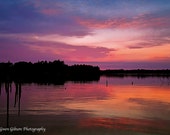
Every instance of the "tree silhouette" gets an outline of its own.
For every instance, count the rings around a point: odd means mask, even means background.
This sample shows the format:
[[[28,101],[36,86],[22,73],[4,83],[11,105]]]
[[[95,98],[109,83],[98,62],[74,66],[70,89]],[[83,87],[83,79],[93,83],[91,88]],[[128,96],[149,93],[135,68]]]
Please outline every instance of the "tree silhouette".
[[[88,65],[77,65],[69,66],[64,63],[64,61],[56,60],[52,62],[43,61],[39,61],[35,63],[21,61],[13,64],[9,62],[7,63],[0,63],[0,80],[4,81],[11,80],[19,82],[32,82],[43,83],[47,83],[64,84],[64,82],[69,80],[82,81],[86,81],[99,80],[100,75],[100,71],[99,67],[95,67]]]

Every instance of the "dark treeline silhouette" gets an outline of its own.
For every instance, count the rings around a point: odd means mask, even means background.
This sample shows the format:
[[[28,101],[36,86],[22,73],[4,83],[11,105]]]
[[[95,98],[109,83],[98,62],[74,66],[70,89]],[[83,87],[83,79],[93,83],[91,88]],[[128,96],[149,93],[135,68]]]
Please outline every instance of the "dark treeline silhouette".
[[[20,62],[14,63],[14,64],[10,62],[4,63],[0,63],[0,82],[7,82],[11,81],[20,82],[29,82],[44,83],[63,84],[67,81],[71,80],[72,81],[82,81],[80,82],[89,81],[98,81],[101,75],[110,76],[123,77],[130,76],[145,77],[150,76],[154,76],[169,77],[170,75],[170,70],[146,70],[142,69],[134,70],[122,70],[124,69],[116,70],[100,70],[99,67],[95,66],[87,65],[74,65],[70,66],[66,65],[63,61],[58,60],[52,61],[54,62],[40,61],[35,63],[27,62]]]
[[[163,77],[170,77],[170,70],[166,69],[167,70],[147,70],[143,69],[131,70],[125,70],[122,69],[118,70],[105,70],[101,71],[101,75],[110,76],[124,77],[129,76],[144,77],[152,76]]]
[[[9,81],[28,82],[47,83],[63,84],[64,82],[69,80],[74,81],[98,81],[100,77],[100,71],[99,67],[96,67],[88,65],[76,65],[70,66],[66,65],[63,61],[57,60],[56,60],[52,62],[42,61],[40,61],[35,63],[27,62],[20,62],[14,63],[14,64],[9,62],[5,63],[0,63],[0,81]]]

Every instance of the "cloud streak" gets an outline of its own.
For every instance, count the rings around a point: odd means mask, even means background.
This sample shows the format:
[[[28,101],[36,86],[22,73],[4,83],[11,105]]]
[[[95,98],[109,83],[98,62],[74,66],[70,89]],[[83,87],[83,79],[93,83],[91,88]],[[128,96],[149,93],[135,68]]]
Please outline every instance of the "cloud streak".
[[[33,59],[33,58],[38,61],[42,56],[42,59],[53,60],[57,59],[72,60],[77,61],[81,59],[83,61],[88,61],[105,58],[111,52],[115,51],[114,49],[110,49],[103,47],[98,47],[80,46],[76,46],[58,42],[44,41],[37,41],[30,37],[31,38],[27,38],[23,37],[22,39],[18,40],[15,35],[11,35],[11,38],[7,37],[2,38],[0,39],[1,41],[0,52],[2,57],[0,59],[1,61],[5,60],[6,61],[11,60],[9,59],[16,61],[17,57],[20,60],[28,60],[29,58]],[[5,39],[7,38],[8,40]],[[29,56],[28,58],[26,57]]]
[[[115,51],[114,49],[110,49],[102,47],[96,47],[80,46],[68,45],[68,44],[52,42],[32,42],[30,48],[31,49],[36,50],[38,52],[44,52],[55,55],[60,55],[66,60],[75,61],[79,61],[81,58],[81,61],[94,61],[98,59],[101,59],[107,57],[107,55],[111,52]]]
[[[160,11],[155,13],[141,14],[131,17],[122,17],[114,18],[114,17],[102,20],[100,18],[100,20],[92,18],[88,19],[78,18],[77,21],[81,24],[87,27],[94,28],[118,28],[120,29],[135,28],[139,29],[144,28],[152,28],[156,29],[161,28],[169,28],[170,24],[168,23],[170,20],[170,15],[166,13],[170,13],[170,10],[166,10],[164,11]]]

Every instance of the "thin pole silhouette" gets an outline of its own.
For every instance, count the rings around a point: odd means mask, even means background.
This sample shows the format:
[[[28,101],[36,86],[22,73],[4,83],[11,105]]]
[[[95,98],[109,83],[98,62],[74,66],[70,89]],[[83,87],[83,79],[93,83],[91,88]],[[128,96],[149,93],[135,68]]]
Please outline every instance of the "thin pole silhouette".
[[[12,83],[9,83],[10,94],[12,91]]]
[[[15,92],[15,96],[14,107],[16,107],[17,102],[18,104],[18,116],[20,116],[20,109],[21,95],[21,83],[15,83],[16,91]]]
[[[9,83],[5,83],[5,88],[7,96],[7,113],[6,122],[7,120],[6,126],[8,129],[9,125]]]
[[[0,96],[1,94],[1,81],[0,83]]]
[[[18,108],[18,116],[20,116],[20,107],[21,95],[21,83],[19,83],[19,95],[18,99],[19,97]]]
[[[15,88],[16,88],[15,92],[15,96],[14,107],[16,107],[16,104],[18,100],[18,85],[19,84],[15,83]]]

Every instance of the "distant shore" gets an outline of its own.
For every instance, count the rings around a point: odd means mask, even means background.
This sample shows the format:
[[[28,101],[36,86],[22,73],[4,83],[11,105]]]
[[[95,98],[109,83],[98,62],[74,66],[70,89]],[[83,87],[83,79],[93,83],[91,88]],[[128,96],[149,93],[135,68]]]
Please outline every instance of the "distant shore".
[[[152,70],[140,69],[128,70],[120,69],[118,70],[101,70],[101,75],[110,76],[117,76],[121,77],[130,76],[145,77],[149,76],[164,77],[170,77],[170,71],[169,69],[163,70]]]

